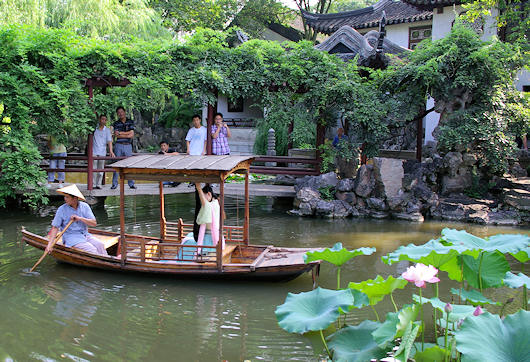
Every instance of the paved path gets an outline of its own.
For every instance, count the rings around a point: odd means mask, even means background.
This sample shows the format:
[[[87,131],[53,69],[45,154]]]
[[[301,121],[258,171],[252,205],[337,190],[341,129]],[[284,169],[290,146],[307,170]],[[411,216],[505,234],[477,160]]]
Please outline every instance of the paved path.
[[[295,196],[294,186],[259,184],[251,184],[249,190],[251,196],[293,197]],[[125,184],[125,196],[140,195],[159,195],[159,189],[158,183],[136,183],[137,189],[131,189]],[[84,196],[100,197],[113,196],[119,196],[119,189],[111,190],[110,185],[106,185],[100,190],[87,190],[86,184],[76,184]],[[234,183],[225,184],[225,194],[231,196],[244,196],[244,184]],[[187,183],[183,183],[176,187],[164,187],[164,194],[190,193],[194,192],[194,188],[187,185]],[[59,195],[56,191],[60,184],[51,184],[50,191],[50,195]],[[219,186],[214,184],[214,191],[219,192]]]

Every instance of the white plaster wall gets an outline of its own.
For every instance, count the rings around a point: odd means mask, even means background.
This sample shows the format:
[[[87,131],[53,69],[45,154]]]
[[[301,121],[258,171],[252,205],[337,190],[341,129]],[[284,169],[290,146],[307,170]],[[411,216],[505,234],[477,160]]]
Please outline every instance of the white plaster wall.
[[[227,97],[222,94],[218,96],[217,112],[222,113],[224,118],[263,118],[263,111],[259,107],[253,106],[256,102],[256,101],[252,99],[244,99],[244,103],[243,112],[228,112],[228,102]]]
[[[456,16],[465,11],[459,4],[458,6],[443,7],[443,13],[439,14],[437,9],[434,9],[433,14],[432,27],[433,31],[432,36],[432,40],[437,40],[442,38],[451,31],[452,26]],[[496,9],[492,10],[492,15],[485,18],[483,29],[484,31],[481,37],[482,40],[486,41],[497,35],[497,29],[495,17],[498,13]]]
[[[408,48],[409,38],[409,28],[413,27],[428,26],[432,23],[429,19],[428,21],[423,21],[411,23],[406,23],[387,25],[386,28],[386,38],[391,41],[403,47]],[[359,29],[361,34],[365,34],[371,30],[379,31],[379,28],[370,28],[368,29]]]
[[[518,72],[515,84],[517,90],[521,91],[523,90],[523,86],[530,86],[530,72],[528,71],[523,69]]]

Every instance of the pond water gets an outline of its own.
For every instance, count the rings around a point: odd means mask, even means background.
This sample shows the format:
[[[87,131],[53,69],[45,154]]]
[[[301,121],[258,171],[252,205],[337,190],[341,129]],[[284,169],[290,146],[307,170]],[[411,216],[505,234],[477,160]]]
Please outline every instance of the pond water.
[[[306,274],[289,283],[258,283],[176,279],[95,271],[56,263],[50,256],[38,267],[38,275],[26,275],[23,270],[31,267],[42,252],[20,244],[20,226],[40,234],[47,232],[53,216],[39,217],[15,210],[0,212],[0,360],[72,360],[76,361],[131,360],[186,360],[190,361],[241,360],[317,360],[309,341],[301,336],[289,334],[278,327],[274,313],[275,307],[283,302],[288,292],[310,291],[312,286],[311,276]],[[396,276],[406,268],[406,264],[387,266],[381,262],[381,256],[404,244],[425,242],[438,236],[443,227],[465,229],[479,236],[508,232],[527,232],[529,230],[428,222],[421,224],[387,221],[304,219],[287,215],[289,202],[257,197],[251,199],[251,243],[296,247],[325,247],[340,241],[349,249],[374,245],[378,252],[371,256],[359,257],[343,267],[342,282],[357,281],[392,274]],[[159,234],[158,197],[139,196],[127,200],[126,231],[155,236]],[[185,222],[192,220],[193,194],[166,195],[166,209],[168,221],[182,217]],[[118,231],[119,222],[118,198],[108,198],[104,208],[93,209],[101,229]],[[227,224],[242,225],[242,199],[226,198]],[[321,286],[333,288],[335,284],[335,270],[323,264],[319,281]],[[373,316],[370,309],[366,308],[349,315],[349,323],[357,323]],[[395,296],[399,304],[408,301],[411,291],[398,291]],[[381,316],[392,309],[389,301],[385,301],[376,306]]]

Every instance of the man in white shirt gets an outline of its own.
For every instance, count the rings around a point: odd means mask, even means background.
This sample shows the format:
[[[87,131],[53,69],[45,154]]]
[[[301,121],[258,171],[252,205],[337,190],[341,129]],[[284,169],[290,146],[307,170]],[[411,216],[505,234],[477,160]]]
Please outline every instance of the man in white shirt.
[[[99,123],[98,127],[94,130],[93,145],[93,156],[107,156],[107,147],[109,148],[109,152],[111,157],[116,157],[113,151],[112,142],[112,138],[111,134],[110,129],[106,127],[107,119],[106,115],[100,115],[99,119]],[[93,177],[94,179],[94,189],[100,189],[101,181],[104,174],[103,172],[96,172]],[[105,165],[105,160],[93,160],[93,169],[104,169]]]
[[[205,155],[206,153],[207,132],[206,127],[201,125],[201,117],[198,115],[194,115],[192,118],[193,126],[188,132],[185,140],[186,140],[187,151],[185,152],[189,155]]]

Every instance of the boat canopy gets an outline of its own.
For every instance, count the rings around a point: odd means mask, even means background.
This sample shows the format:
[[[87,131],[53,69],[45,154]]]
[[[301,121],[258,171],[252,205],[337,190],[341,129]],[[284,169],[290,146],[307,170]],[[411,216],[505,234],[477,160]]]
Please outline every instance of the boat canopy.
[[[225,155],[221,156],[211,155],[205,156],[145,154],[131,157],[114,163],[109,166],[115,169],[126,179],[158,181],[201,182],[218,183],[223,181],[232,173],[247,173],[255,156],[245,156]]]

